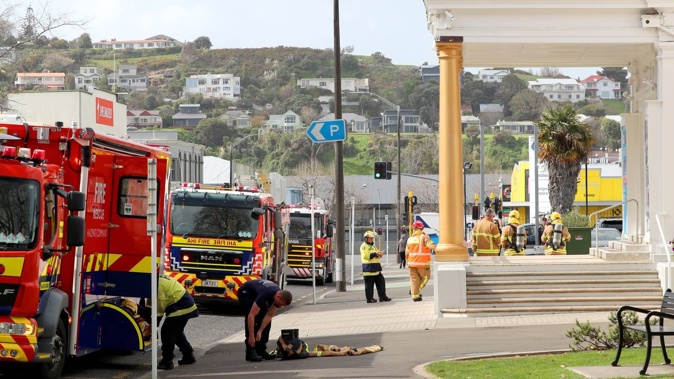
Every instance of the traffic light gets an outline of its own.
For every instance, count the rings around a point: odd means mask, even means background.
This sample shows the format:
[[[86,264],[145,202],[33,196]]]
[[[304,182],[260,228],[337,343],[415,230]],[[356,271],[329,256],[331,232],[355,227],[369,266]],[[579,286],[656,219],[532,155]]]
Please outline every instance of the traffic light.
[[[376,231],[378,235],[382,235],[383,231],[384,230],[380,227],[379,226],[376,230]]]
[[[406,212],[402,214],[402,223],[404,224],[408,224],[409,222],[409,214]]]
[[[478,220],[479,218],[479,208],[477,205],[473,205],[472,208],[472,219],[474,220]]]
[[[491,199],[488,197],[486,197],[484,201],[484,203],[485,211],[491,207]]]
[[[496,213],[499,213],[501,210],[501,199],[499,198],[495,198],[494,201],[494,209]]]
[[[387,171],[387,166],[386,162],[375,162],[374,165],[374,178],[377,179],[386,179]]]

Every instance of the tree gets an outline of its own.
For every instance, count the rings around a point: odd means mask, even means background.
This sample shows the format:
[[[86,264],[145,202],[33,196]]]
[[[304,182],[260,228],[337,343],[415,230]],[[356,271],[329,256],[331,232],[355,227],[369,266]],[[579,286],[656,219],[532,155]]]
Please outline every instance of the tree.
[[[591,130],[584,124],[578,121],[577,114],[571,106],[567,105],[555,109],[549,108],[544,112],[540,120],[536,122],[539,129],[538,135],[539,145],[539,157],[543,163],[547,164],[549,175],[549,195],[552,210],[565,214],[571,211],[577,188],[577,178],[582,165],[587,159],[595,139],[592,135]]]
[[[207,50],[211,48],[212,46],[210,39],[206,36],[201,36],[197,38],[193,41],[195,48],[199,49],[203,49]]]
[[[510,102],[510,109],[512,113],[511,120],[516,121],[530,121],[539,119],[548,102],[545,96],[529,89],[524,89],[513,97]]]
[[[504,106],[504,116],[509,118],[512,114],[510,107],[510,103],[515,95],[528,88],[527,84],[515,74],[509,74],[502,79],[501,83],[496,92],[494,98],[495,101]]]
[[[76,88],[76,82],[74,74],[70,73],[66,73],[65,80],[65,89],[70,90],[72,90]]]
[[[226,122],[215,118],[208,118],[199,122],[199,123],[195,129],[195,135],[196,133],[198,143],[202,144],[209,147],[218,147],[222,145],[224,137],[233,135],[234,130],[227,126]]]
[[[620,148],[621,142],[621,128],[620,123],[614,120],[603,118],[601,121],[601,128],[602,134],[604,138],[606,146],[612,149],[616,149]]]
[[[90,35],[87,33],[82,33],[78,39],[78,48],[85,49],[89,49],[93,47],[92,41]]]

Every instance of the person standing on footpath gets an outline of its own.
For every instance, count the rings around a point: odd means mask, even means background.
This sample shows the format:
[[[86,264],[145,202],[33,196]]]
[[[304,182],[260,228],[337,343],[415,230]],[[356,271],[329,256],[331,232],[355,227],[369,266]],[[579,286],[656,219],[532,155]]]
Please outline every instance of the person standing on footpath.
[[[547,225],[543,233],[541,240],[545,245],[544,255],[566,255],[566,243],[572,238],[567,228],[562,225],[562,218],[559,212],[552,212],[550,215],[550,220],[551,224]],[[560,233],[555,231],[555,225],[561,225],[560,244],[556,249],[553,242],[555,233]]]
[[[292,303],[292,293],[286,290],[281,290],[277,284],[271,281],[258,279],[246,282],[238,289],[238,298],[240,303],[243,307],[245,316],[244,321],[245,330],[246,360],[253,362],[258,362],[264,359],[271,360],[277,356],[269,354],[266,350],[272,320],[278,309],[282,308]]]
[[[410,294],[414,302],[422,301],[421,291],[426,285],[430,278],[431,251],[436,248],[436,244],[431,239],[428,235],[423,232],[424,226],[420,220],[416,220],[411,227],[413,227],[411,235],[407,241],[406,248],[406,256],[409,269],[411,289]]]
[[[379,302],[386,302],[392,299],[386,296],[385,279],[381,272],[382,268],[380,263],[380,259],[384,254],[378,250],[374,244],[375,233],[372,231],[366,231],[364,234],[364,241],[360,248],[362,267],[365,285],[365,294],[367,303],[375,303],[378,301],[374,297],[374,287],[376,284]]]
[[[520,224],[520,215],[518,211],[514,210],[510,212],[508,218],[508,224],[503,228],[502,232],[501,241],[501,245],[504,249],[504,256],[525,256],[525,251],[524,247],[520,251],[516,244],[516,239],[517,229]],[[526,230],[524,233],[524,241],[526,241]]]
[[[400,239],[398,242],[398,252],[400,260],[400,264],[399,268],[404,269],[406,266],[406,252],[407,238],[405,234],[402,234]]]
[[[498,227],[494,222],[495,212],[492,208],[487,208],[484,218],[477,222],[472,233],[472,248],[476,256],[499,256],[501,240]]]
[[[176,280],[168,276],[158,275],[158,284],[157,313],[158,317],[163,316],[166,318],[162,325],[160,334],[162,343],[161,349],[162,353],[162,357],[156,368],[162,370],[171,370],[174,368],[173,357],[176,344],[182,354],[182,359],[178,361],[179,365],[193,364],[196,360],[193,354],[194,350],[184,334],[184,329],[189,319],[198,317],[199,313],[192,297],[182,285]]]

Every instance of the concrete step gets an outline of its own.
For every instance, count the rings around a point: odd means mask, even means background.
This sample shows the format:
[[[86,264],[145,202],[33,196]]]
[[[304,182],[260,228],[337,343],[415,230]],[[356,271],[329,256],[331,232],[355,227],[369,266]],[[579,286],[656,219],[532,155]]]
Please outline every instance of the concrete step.
[[[526,280],[522,279],[506,280],[467,280],[467,290],[487,290],[492,289],[496,290],[517,289],[533,289],[540,290],[557,288],[564,289],[570,288],[581,289],[599,287],[611,287],[614,291],[617,289],[648,288],[660,290],[660,281],[657,277],[625,279],[611,279],[601,280],[589,278],[583,279],[538,279]]]
[[[582,281],[587,284],[587,281],[610,282],[621,280],[630,280],[631,283],[638,283],[638,280],[654,280],[658,278],[656,271],[638,271],[636,272],[622,272],[618,273],[604,274],[585,272],[573,272],[553,274],[549,273],[535,273],[531,272],[523,273],[514,273],[516,272],[494,274],[486,273],[467,273],[466,278],[467,285],[476,282],[488,283],[491,282],[519,282],[536,281],[540,282],[551,281]]]
[[[631,262],[646,261],[651,261],[651,256],[650,252],[626,251],[619,250],[607,248],[599,248],[599,257],[607,261],[627,261]]]
[[[580,297],[576,296],[562,297],[526,297],[481,299],[469,298],[467,302],[469,307],[480,308],[484,307],[493,308],[498,308],[501,306],[516,306],[525,307],[535,305],[541,307],[553,307],[567,304],[570,305],[583,305],[592,306],[611,305],[617,307],[623,305],[639,303],[650,304],[661,304],[662,300],[662,295],[652,296],[642,295],[644,296],[594,296]]]
[[[609,247],[618,250],[626,252],[650,252],[650,244],[646,244],[642,243],[626,241],[622,240],[616,241],[609,241]]]
[[[530,288],[506,289],[486,289],[468,290],[466,295],[473,299],[501,299],[509,297],[543,297],[547,298],[560,296],[593,297],[603,296],[616,293],[616,288],[573,288],[572,290],[568,288],[554,288],[550,289]],[[658,288],[646,287],[641,288],[629,287],[619,292],[622,296],[633,297],[638,297],[643,295],[656,296],[662,296],[662,290]]]
[[[610,311],[616,311],[620,306],[610,305],[559,305],[555,306],[545,307],[537,306],[533,307],[529,306],[517,307],[512,306],[495,308],[480,308],[470,307],[463,309],[449,308],[445,308],[440,311],[445,315],[449,315],[464,314],[470,316],[479,317],[522,315],[565,313],[599,312]],[[636,307],[651,310],[659,310],[661,305],[661,301],[656,304],[643,303],[633,304],[629,304]]]

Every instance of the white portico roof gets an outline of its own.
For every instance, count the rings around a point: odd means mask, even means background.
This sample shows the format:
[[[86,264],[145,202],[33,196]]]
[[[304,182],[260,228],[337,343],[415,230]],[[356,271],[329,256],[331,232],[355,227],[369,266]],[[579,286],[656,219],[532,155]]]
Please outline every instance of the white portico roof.
[[[467,67],[582,67],[597,66],[623,67],[645,56],[652,57],[654,44],[658,41],[674,41],[674,1],[669,0],[500,0],[423,0],[427,8],[428,27],[437,41],[442,37],[463,37],[463,65]]]

